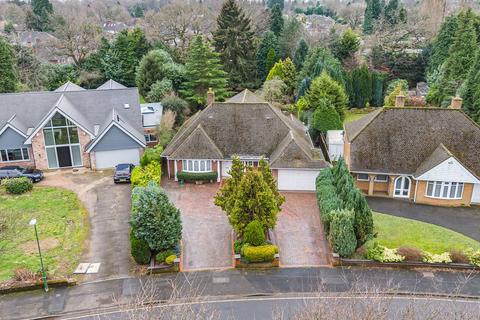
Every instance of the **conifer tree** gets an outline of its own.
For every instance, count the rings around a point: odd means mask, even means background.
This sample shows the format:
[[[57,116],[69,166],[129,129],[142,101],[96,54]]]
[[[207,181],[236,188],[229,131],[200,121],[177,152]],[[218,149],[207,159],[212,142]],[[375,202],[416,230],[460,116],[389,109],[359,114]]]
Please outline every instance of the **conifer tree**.
[[[366,7],[365,11],[364,18],[363,30],[365,34],[371,34],[373,31],[374,24],[381,15],[383,10],[384,4],[384,0],[367,0],[366,3]]]
[[[268,8],[272,9],[275,5],[279,5],[280,9],[283,10],[284,8],[284,0],[268,0],[267,3]]]
[[[179,91],[187,100],[197,107],[206,103],[206,93],[210,87],[215,93],[215,97],[222,101],[228,94],[227,88],[228,82],[227,74],[223,70],[217,53],[212,51],[208,43],[203,40],[202,36],[197,36],[190,42],[187,54],[185,68],[185,77],[186,81],[183,84],[183,89]]]
[[[472,119],[477,120],[477,117],[480,110],[475,105],[477,93],[480,91],[480,49],[478,49],[475,59],[475,62],[470,68],[467,79],[461,89],[461,96],[463,100],[462,108]]]
[[[15,56],[12,47],[7,43],[3,37],[0,37],[0,93],[14,92],[16,88],[17,84],[17,77]]]
[[[32,10],[33,15],[27,15],[27,20],[26,22],[29,28],[38,31],[52,31],[51,22],[51,16],[54,12],[53,7],[49,0],[31,0],[31,4]]]
[[[294,60],[293,60],[297,69],[297,70],[301,70],[303,66],[305,60],[307,56],[309,51],[309,47],[306,41],[302,38],[298,43],[297,48],[294,55]]]
[[[281,33],[278,37],[278,56],[282,59],[289,57],[293,58],[297,49],[298,39],[302,36],[304,27],[302,23],[295,17],[290,17],[285,21],[283,29]]]
[[[220,54],[220,58],[225,70],[229,75],[229,84],[231,88],[237,89],[252,85],[255,81],[254,54],[255,50],[254,43],[254,33],[251,29],[251,23],[249,18],[247,18],[244,12],[237,4],[234,0],[226,0],[217,19],[217,30],[213,33],[213,37],[216,51]]]
[[[281,60],[275,63],[275,65],[271,68],[266,80],[272,80],[277,77],[283,81],[287,86],[287,95],[293,95],[297,81],[297,75],[295,66],[290,58],[286,58],[285,60]]]
[[[365,107],[370,100],[372,95],[372,78],[367,66],[365,64],[360,67],[353,70],[351,75],[352,79],[352,90],[353,96],[350,96],[350,102],[352,107],[361,108]]]
[[[232,160],[232,166],[229,172],[230,177],[224,180],[221,187],[217,193],[214,198],[214,204],[218,206],[228,215],[232,212],[232,210],[235,200],[234,196],[238,188],[238,186],[243,176],[245,169],[245,167],[238,156],[234,156]]]
[[[321,75],[313,80],[307,93],[305,97],[308,103],[309,109],[313,110],[316,105],[318,105],[318,100],[324,98],[328,100],[335,108],[341,120],[344,120],[345,110],[348,102],[348,98],[342,85],[341,85],[330,77],[325,71]]]
[[[377,72],[373,72],[372,75],[372,92],[371,105],[375,107],[379,107],[383,106],[384,99],[385,93],[385,81],[387,77],[387,75],[383,73]]]
[[[267,69],[267,57],[272,48],[275,51],[278,46],[277,39],[275,35],[272,31],[268,31],[264,33],[264,34],[261,40],[256,53],[256,68],[258,77],[262,82],[265,81],[271,67]]]
[[[343,124],[335,108],[330,101],[324,98],[316,100],[316,105],[312,106],[314,110],[311,121],[310,126],[311,129],[310,132],[313,141],[316,141],[320,134],[326,134],[330,130],[339,130],[343,128]]]
[[[350,28],[349,27],[333,45],[332,51],[338,59],[343,60],[352,56],[356,53],[359,48],[360,44],[360,37],[354,32]]]
[[[274,48],[270,48],[267,54],[265,69],[267,70],[267,74],[271,68],[273,68],[274,65],[277,60],[277,58],[276,53]]]
[[[272,9],[271,9],[269,18],[270,30],[278,37],[281,33],[284,27],[284,22],[282,10],[279,4],[275,4]]]
[[[332,78],[336,81],[340,83],[344,84],[345,79],[343,68],[340,61],[332,55],[330,51],[322,47],[318,47],[310,51],[299,74],[300,79],[307,77],[314,78],[320,76],[324,71]]]
[[[281,206],[285,201],[285,197],[284,197],[279,193],[276,179],[274,178],[267,161],[262,157],[259,162],[259,169],[262,174],[265,181],[272,191],[276,199],[276,203],[279,211]]]

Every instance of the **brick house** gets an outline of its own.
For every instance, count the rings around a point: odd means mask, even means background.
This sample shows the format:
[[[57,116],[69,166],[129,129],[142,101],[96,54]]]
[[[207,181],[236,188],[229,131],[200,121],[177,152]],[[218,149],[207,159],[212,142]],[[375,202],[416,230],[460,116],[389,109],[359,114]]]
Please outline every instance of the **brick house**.
[[[138,91],[134,88],[127,88],[111,80],[95,90],[86,90],[72,83],[67,83],[54,91],[48,92],[32,92],[0,94],[0,166],[16,165],[41,169],[53,169],[69,167],[85,167],[95,169],[109,168],[123,162],[138,164],[145,145]]]
[[[245,90],[223,103],[213,102],[213,92],[209,92],[207,107],[190,118],[181,128],[161,155],[167,160],[167,170],[169,178],[177,180],[177,173],[181,171],[194,172],[217,172],[218,182],[229,175],[233,156],[239,156],[244,163],[255,166],[262,157],[268,160],[273,173],[277,178],[279,190],[311,191],[315,190],[315,180],[320,169],[330,166],[319,149],[315,149],[304,125],[293,116],[288,116],[247,90]]]
[[[345,125],[343,153],[347,164],[359,187],[366,195],[401,198],[417,203],[444,206],[467,206],[480,202],[480,127],[460,110],[462,100],[456,99],[450,108],[436,108],[392,107],[379,109],[358,120]]]

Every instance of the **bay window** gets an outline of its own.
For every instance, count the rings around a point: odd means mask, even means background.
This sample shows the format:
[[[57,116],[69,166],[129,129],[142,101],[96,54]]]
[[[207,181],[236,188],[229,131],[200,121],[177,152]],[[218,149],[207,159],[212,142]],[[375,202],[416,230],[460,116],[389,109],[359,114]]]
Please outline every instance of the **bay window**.
[[[0,150],[0,161],[3,162],[27,161],[29,160],[29,156],[28,149],[26,148],[19,148],[15,149],[4,149]]]
[[[428,181],[427,184],[426,196],[429,197],[443,199],[462,199],[464,186],[463,182],[452,182],[432,181]]]
[[[210,160],[182,160],[182,170],[186,172],[211,172],[212,170],[212,161]]]

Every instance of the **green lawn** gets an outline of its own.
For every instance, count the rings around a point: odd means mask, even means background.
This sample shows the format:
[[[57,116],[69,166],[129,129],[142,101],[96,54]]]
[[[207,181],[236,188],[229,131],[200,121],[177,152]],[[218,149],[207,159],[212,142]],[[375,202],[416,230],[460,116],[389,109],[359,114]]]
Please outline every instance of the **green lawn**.
[[[88,221],[86,211],[77,197],[73,192],[63,189],[35,186],[32,191],[22,195],[16,196],[9,195],[0,187],[0,281],[11,278],[15,269],[19,267],[26,267],[33,271],[39,270],[39,261],[33,227],[29,226],[29,221],[33,218],[37,218],[37,226],[45,265],[50,275],[62,275],[73,271],[80,258],[83,249],[83,245],[88,232]]]
[[[418,221],[374,212],[373,214],[375,231],[378,233],[377,240],[379,244],[389,248],[397,248],[404,246],[414,247],[432,253],[439,254],[453,249],[464,250],[468,248],[480,249],[480,243],[470,238],[448,229],[434,225]]]
[[[348,123],[359,119],[373,111],[369,109],[368,111],[357,109],[355,110],[347,110],[345,114],[345,116],[344,123]]]

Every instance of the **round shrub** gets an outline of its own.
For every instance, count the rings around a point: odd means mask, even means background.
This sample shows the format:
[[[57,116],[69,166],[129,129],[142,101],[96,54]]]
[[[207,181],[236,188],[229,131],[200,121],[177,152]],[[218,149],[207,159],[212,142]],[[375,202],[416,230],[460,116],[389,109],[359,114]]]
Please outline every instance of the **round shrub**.
[[[147,242],[144,241],[139,239],[134,236],[133,232],[130,233],[131,252],[132,256],[137,263],[142,265],[147,264],[150,262],[151,256],[151,252]]]
[[[171,256],[172,255],[176,255],[176,252],[173,250],[165,250],[160,252],[156,255],[155,260],[158,262],[165,262],[167,257]]]
[[[175,264],[174,263],[175,259],[177,259],[177,256],[175,255],[170,255],[165,259],[165,263],[169,265]]]
[[[246,227],[244,235],[244,242],[250,244],[254,246],[260,246],[264,244],[265,242],[265,234],[262,226],[260,222],[256,220],[252,220]]]
[[[33,184],[31,180],[26,177],[19,177],[21,178],[3,179],[1,185],[5,187],[6,191],[11,194],[22,194],[33,189]]]
[[[339,210],[331,212],[331,220],[329,238],[330,243],[334,252],[338,253],[342,257],[350,257],[355,251],[357,244],[357,242],[353,226],[353,213],[349,210]]]
[[[244,245],[242,249],[243,253],[243,257],[249,262],[268,262],[273,261],[276,253],[278,253],[278,249],[275,245],[271,245],[255,246]]]

